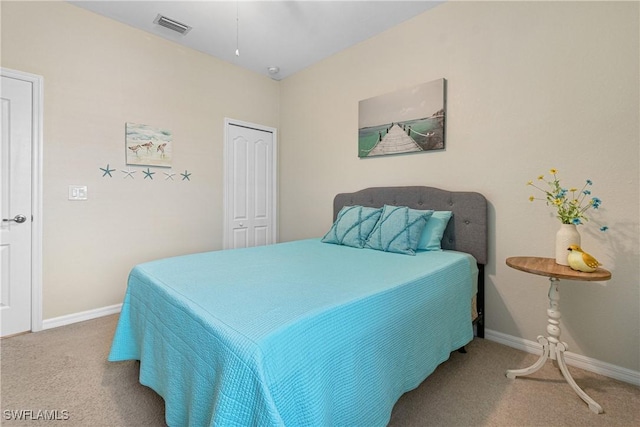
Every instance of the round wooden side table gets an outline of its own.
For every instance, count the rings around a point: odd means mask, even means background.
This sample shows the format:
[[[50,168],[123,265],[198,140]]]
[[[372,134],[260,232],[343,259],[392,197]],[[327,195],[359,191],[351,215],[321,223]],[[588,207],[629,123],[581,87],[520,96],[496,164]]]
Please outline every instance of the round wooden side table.
[[[559,325],[561,316],[559,308],[559,279],[587,281],[603,281],[611,279],[611,273],[605,269],[599,268],[590,274],[573,270],[569,267],[556,264],[554,259],[550,258],[530,257],[508,257],[506,263],[509,267],[529,273],[546,277],[550,279],[549,298],[549,309],[547,309],[548,320],[547,331],[549,335],[545,337],[541,335],[536,338],[543,347],[543,352],[539,359],[530,367],[522,369],[506,370],[506,377],[514,379],[518,376],[523,376],[531,374],[541,369],[549,358],[556,361],[565,379],[573,389],[588,405],[591,410],[598,414],[603,412],[603,408],[590,397],[576,384],[569,371],[564,359],[564,353],[568,348],[567,344],[559,340],[561,332]]]

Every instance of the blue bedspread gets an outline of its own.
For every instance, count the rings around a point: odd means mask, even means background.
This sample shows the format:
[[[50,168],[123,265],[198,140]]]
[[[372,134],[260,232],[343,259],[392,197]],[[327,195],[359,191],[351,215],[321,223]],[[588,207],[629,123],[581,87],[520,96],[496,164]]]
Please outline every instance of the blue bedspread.
[[[171,426],[383,426],[388,423],[393,405],[402,394],[418,386],[452,352],[472,340],[470,301],[475,290],[476,262],[471,256],[453,251],[423,252],[410,256],[322,243],[317,238],[262,247],[203,253],[161,260],[138,265],[132,270],[122,310],[109,357],[109,361],[140,360],[140,382],[152,388],[165,399],[166,421]]]

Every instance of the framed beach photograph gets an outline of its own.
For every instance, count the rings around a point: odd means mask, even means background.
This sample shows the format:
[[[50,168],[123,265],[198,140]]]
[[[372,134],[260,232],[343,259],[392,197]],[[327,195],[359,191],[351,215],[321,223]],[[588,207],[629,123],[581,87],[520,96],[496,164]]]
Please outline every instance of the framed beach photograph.
[[[435,150],[443,150],[445,146],[445,93],[446,79],[440,79],[394,92],[359,101],[358,146],[358,154],[359,158],[408,153],[417,153]]]
[[[139,124],[127,122],[125,127],[126,137],[126,165],[171,167],[172,163],[172,151],[173,145],[172,136],[172,132],[168,130],[155,128],[144,124]]]

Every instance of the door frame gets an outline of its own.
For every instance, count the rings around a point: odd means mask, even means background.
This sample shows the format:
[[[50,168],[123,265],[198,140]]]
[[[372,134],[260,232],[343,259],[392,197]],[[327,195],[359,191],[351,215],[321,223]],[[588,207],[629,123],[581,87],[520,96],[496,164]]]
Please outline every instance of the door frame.
[[[42,228],[43,194],[43,120],[44,111],[43,94],[43,77],[38,75],[1,67],[0,71],[1,75],[7,77],[32,83],[32,143],[31,176],[32,190],[31,205],[32,218],[31,225],[32,229],[31,250],[31,332],[41,331],[43,327],[42,310]]]
[[[223,176],[223,249],[228,249],[231,237],[228,230],[229,216],[229,194],[228,190],[231,155],[229,136],[229,126],[233,125],[272,133],[273,139],[272,178],[273,185],[272,192],[272,209],[271,213],[273,220],[273,234],[274,242],[278,241],[277,195],[278,186],[277,175],[277,129],[266,126],[229,118],[224,118]]]

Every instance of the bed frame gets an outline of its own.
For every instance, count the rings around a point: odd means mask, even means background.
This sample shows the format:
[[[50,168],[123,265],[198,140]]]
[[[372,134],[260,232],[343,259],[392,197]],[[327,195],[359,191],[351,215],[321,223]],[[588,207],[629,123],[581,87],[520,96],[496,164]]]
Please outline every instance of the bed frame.
[[[385,204],[389,205],[406,206],[415,209],[447,210],[452,211],[453,215],[445,231],[442,241],[443,249],[454,250],[469,253],[476,258],[479,271],[478,280],[476,332],[478,337],[484,338],[484,267],[487,263],[488,256],[488,236],[487,203],[486,198],[481,194],[474,192],[448,191],[436,188],[423,186],[405,186],[401,187],[376,187],[368,188],[352,193],[342,193],[334,196],[333,215],[334,222],[342,206],[358,205],[370,207],[381,207]]]

